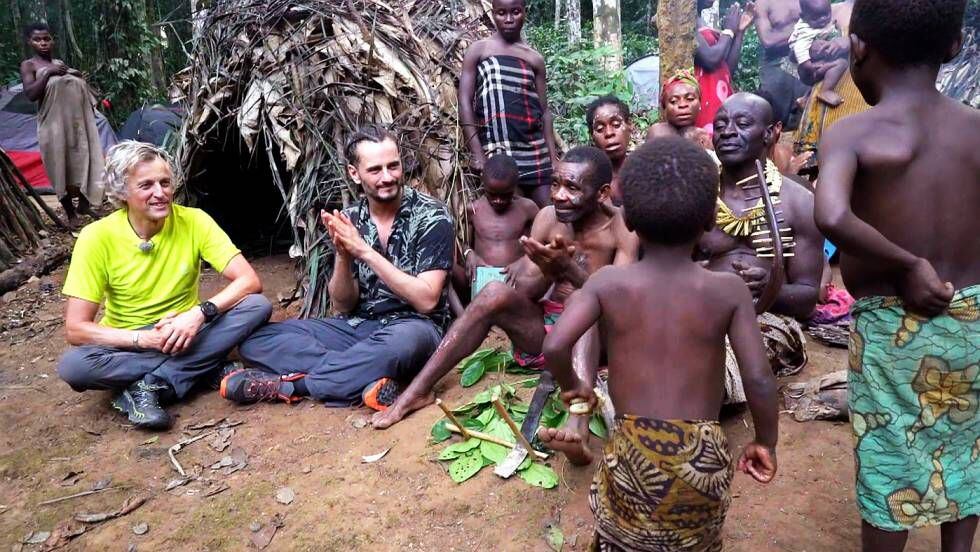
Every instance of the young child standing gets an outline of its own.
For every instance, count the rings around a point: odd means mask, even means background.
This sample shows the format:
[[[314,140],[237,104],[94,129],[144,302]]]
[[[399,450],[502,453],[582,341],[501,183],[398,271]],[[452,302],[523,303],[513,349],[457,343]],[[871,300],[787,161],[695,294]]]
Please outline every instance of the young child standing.
[[[848,68],[848,50],[837,51],[833,48],[822,48],[818,46],[841,38],[841,33],[835,24],[830,0],[800,0],[801,19],[796,25],[789,39],[789,44],[798,65],[798,70],[802,80],[811,85],[821,82],[821,90],[817,96],[818,100],[833,107],[843,103],[843,99],[835,90]]]
[[[547,103],[545,65],[543,56],[521,39],[521,32],[525,19],[525,0],[492,0],[492,16],[497,30],[491,37],[473,43],[465,54],[459,88],[459,105],[460,119],[471,154],[470,167],[476,171],[482,170],[488,158],[501,153],[511,156],[519,166],[521,191],[541,208],[549,204],[552,171],[557,162],[552,116]]]
[[[723,401],[725,372],[725,335],[729,336],[736,355],[756,431],[756,439],[745,447],[738,468],[766,484],[776,473],[777,411],[776,386],[763,346],[750,293],[742,279],[732,274],[708,271],[692,261],[692,251],[703,233],[713,227],[718,184],[718,169],[701,147],[677,136],[649,141],[630,155],[621,174],[626,224],[638,234],[644,250],[644,259],[627,266],[601,268],[568,300],[564,313],[546,339],[543,347],[548,366],[561,386],[565,401],[580,399],[595,403],[591,385],[578,378],[571,369],[571,347],[588,328],[597,322],[608,354],[610,396],[617,413],[617,425],[606,445],[592,485],[590,504],[597,521],[593,550],[721,550],[720,532],[731,500],[729,490],[735,468],[718,416]],[[553,449],[583,452],[581,436],[543,428],[538,436]]]
[[[934,84],[941,65],[956,56],[962,44],[962,29],[966,0],[856,0],[851,20],[851,77],[871,109],[844,119],[825,132],[820,145],[821,176],[817,189],[815,219],[820,228],[840,249],[843,281],[855,298],[848,378],[849,408],[855,441],[857,506],[863,521],[862,538],[865,551],[902,551],[911,528],[940,525],[943,551],[970,551],[980,512],[980,440],[980,353],[980,218],[976,217],[980,196],[980,113],[938,93]]]
[[[519,179],[519,170],[513,159],[506,155],[498,155],[488,159],[481,176],[484,195],[467,206],[467,219],[473,246],[463,253],[462,264],[454,273],[455,286],[461,298],[478,293],[477,283],[484,284],[495,279],[502,280],[501,269],[520,259],[524,253],[520,240],[521,236],[529,235],[532,223],[539,210],[532,200],[515,195]]]

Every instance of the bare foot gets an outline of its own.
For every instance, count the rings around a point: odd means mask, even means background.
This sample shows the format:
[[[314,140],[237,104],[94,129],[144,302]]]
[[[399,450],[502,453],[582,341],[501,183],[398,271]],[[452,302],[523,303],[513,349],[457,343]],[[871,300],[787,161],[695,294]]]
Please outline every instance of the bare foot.
[[[563,429],[545,428],[543,427],[539,429],[537,434],[542,443],[553,450],[564,453],[570,462],[574,465],[582,466],[590,464],[593,458],[592,454],[579,434],[567,429]]]
[[[817,99],[822,102],[832,107],[836,107],[842,104],[844,101],[842,97],[839,94],[832,90],[824,90],[817,95]]]
[[[389,407],[384,411],[378,412],[373,415],[371,419],[372,426],[376,429],[385,429],[397,423],[410,414],[435,402],[435,397],[434,393],[430,392],[422,396],[411,396],[406,393],[404,393]]]

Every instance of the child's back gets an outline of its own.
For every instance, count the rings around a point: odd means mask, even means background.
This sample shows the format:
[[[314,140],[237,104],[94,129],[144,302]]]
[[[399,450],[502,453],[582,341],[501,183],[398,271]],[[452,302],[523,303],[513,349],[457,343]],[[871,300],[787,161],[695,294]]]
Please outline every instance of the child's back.
[[[665,260],[656,248],[646,248],[644,260],[629,266],[604,268],[592,277],[586,285],[596,293],[600,307],[599,328],[605,340],[610,374],[609,391],[617,412],[658,419],[716,420],[721,407],[724,394],[725,338],[739,315],[754,324],[755,316],[751,296],[742,280],[734,274],[711,272],[688,260]]]
[[[700,147],[678,136],[650,140],[627,158],[621,173],[626,221],[643,242],[644,259],[629,266],[604,268],[594,274],[569,301],[543,346],[548,368],[564,390],[563,399],[594,401],[590,382],[582,382],[571,369],[571,348],[594,323],[598,325],[609,359],[609,390],[617,418],[591,487],[590,504],[597,521],[593,549],[662,550],[713,550],[721,548],[721,531],[731,498],[729,490],[735,468],[725,435],[717,419],[724,393],[725,337],[728,333],[737,358],[758,438],[746,448],[738,467],[765,483],[774,476],[777,415],[774,379],[766,358],[751,296],[740,276],[709,272],[692,262],[692,252],[703,232],[713,226],[718,182],[717,167]],[[546,429],[538,434],[549,447],[571,449],[577,438]]]
[[[930,262],[940,277],[958,289],[980,283],[980,217],[977,212],[980,198],[980,113],[936,92],[915,103],[884,104],[843,120],[829,132],[823,143],[829,149],[824,155],[832,161],[845,150],[851,152],[857,165],[850,201],[854,214],[901,248]],[[872,295],[900,295],[899,283],[890,269],[863,256],[851,254],[845,249],[842,253],[842,273],[847,287],[856,298]],[[837,177],[836,164],[831,164],[831,178]]]

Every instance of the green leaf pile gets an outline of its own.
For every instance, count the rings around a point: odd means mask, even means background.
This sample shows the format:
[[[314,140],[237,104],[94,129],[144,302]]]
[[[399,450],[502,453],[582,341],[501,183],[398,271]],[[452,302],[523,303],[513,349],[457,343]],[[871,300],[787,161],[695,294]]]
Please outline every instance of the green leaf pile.
[[[532,374],[537,372],[520,366],[514,359],[510,352],[491,348],[485,348],[477,351],[459,363],[457,369],[461,373],[460,382],[461,386],[465,388],[471,387],[480,381],[486,373],[495,371],[503,373],[516,374]]]
[[[490,434],[512,444],[515,440],[513,434],[506,423],[493,407],[492,401],[498,397],[516,424],[522,424],[528,410],[528,404],[521,402],[517,394],[517,388],[534,388],[539,380],[535,377],[508,384],[504,383],[491,386],[476,394],[470,401],[452,410],[464,428]],[[483,467],[501,464],[512,448],[472,438],[453,443],[443,448],[438,457],[440,461],[449,462],[448,472],[453,481],[460,483],[474,477]],[[533,461],[533,454],[529,454],[518,469],[518,476],[530,485],[549,489],[557,486],[558,476],[550,466]],[[545,404],[541,420],[541,426],[555,428],[566,424],[569,414],[558,397],[559,390],[555,390]],[[439,443],[449,440],[453,435],[446,426],[449,421],[443,417],[433,425],[430,433],[434,443]],[[608,433],[600,415],[594,414],[589,424],[591,432],[604,439]],[[497,353],[490,348],[477,353],[485,353],[485,359]]]

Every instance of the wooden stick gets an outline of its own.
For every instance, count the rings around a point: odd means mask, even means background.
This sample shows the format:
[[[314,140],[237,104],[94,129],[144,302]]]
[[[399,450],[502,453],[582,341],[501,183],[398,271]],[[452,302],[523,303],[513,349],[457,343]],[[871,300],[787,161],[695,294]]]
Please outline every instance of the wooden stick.
[[[49,505],[72,499],[109,491],[121,489],[125,487],[107,487],[107,488],[95,490],[91,490],[57,498],[38,503],[39,506]]]
[[[496,444],[509,448],[513,448],[515,444],[495,436],[478,431],[472,430],[466,430],[470,437]],[[462,434],[461,428],[448,422],[445,427],[452,432],[458,433]],[[538,458],[545,459],[549,458],[549,454],[534,449],[530,449]]]
[[[515,436],[516,442],[522,445],[525,450],[530,451],[534,450],[528,441],[521,432],[520,429],[509,415],[506,409],[498,398],[493,400],[493,405],[502,419],[505,421]]]
[[[471,437],[469,431],[459,422],[451,411],[444,404],[442,400],[437,398],[436,400],[436,404],[444,413],[451,423],[457,427],[460,431],[463,437],[467,438],[467,439]]]

